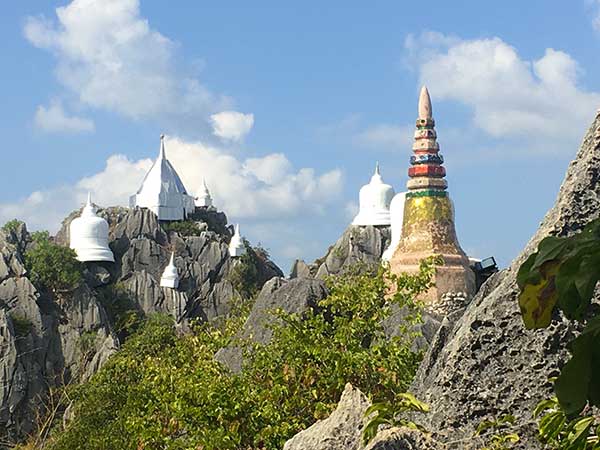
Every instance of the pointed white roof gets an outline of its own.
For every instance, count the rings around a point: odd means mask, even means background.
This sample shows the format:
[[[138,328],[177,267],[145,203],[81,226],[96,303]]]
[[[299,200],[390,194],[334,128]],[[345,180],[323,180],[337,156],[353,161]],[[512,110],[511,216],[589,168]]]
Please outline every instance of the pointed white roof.
[[[359,212],[353,221],[353,225],[365,226],[368,225],[390,225],[390,203],[395,193],[391,185],[385,184],[380,174],[379,163],[376,163],[375,171],[369,183],[361,188],[359,192]]]
[[[201,207],[208,207],[213,206],[213,203],[211,195],[206,183],[205,179],[203,177],[203,186],[202,190],[196,199],[196,206]]]
[[[179,277],[178,273],[177,268],[174,263],[174,252],[172,252],[170,258],[168,265],[165,268],[161,277],[160,284],[161,287],[166,287],[174,289],[178,288],[179,282]]]
[[[166,156],[164,141],[164,135],[161,135],[160,154],[146,175],[137,193],[130,198],[130,207],[145,207],[154,211],[160,220],[184,220],[186,215],[194,211],[194,198],[189,195],[178,174],[169,161]]]
[[[239,224],[236,224],[234,234],[230,242],[229,247],[229,252],[231,257],[239,257],[245,254],[246,250],[242,237],[241,237]]]

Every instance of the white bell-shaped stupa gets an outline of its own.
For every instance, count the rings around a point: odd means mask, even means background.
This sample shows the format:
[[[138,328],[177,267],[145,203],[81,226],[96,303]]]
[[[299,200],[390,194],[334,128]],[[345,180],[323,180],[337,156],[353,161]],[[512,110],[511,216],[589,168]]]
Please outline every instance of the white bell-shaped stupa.
[[[179,176],[171,164],[166,157],[164,142],[164,135],[161,135],[161,141],[159,155],[157,159],[145,177],[140,188],[135,195],[130,196],[130,207],[144,207],[153,211],[157,216],[159,220],[171,221],[184,220],[186,216],[194,211],[195,206],[194,197],[189,195]]]
[[[160,286],[175,289],[177,289],[179,282],[179,277],[177,269],[174,263],[174,252],[172,252],[170,258],[169,262],[162,274],[160,282]]]
[[[87,202],[82,211],[80,216],[72,221],[70,225],[70,247],[75,250],[78,260],[83,262],[102,261],[114,262],[114,256],[108,244],[109,226],[105,219],[97,216],[96,211],[91,201],[91,194],[88,194]]]
[[[395,195],[392,200],[390,206],[391,230],[391,243],[382,255],[382,260],[389,261],[392,257],[401,239],[404,215],[404,207],[406,196],[406,192],[402,192]]]
[[[239,223],[235,227],[234,235],[232,237],[229,246],[229,252],[231,257],[240,257],[245,254],[246,250],[243,240],[240,234]]]
[[[211,195],[204,179],[203,180],[203,186],[201,191],[197,198],[195,203],[197,207],[209,207],[213,206],[213,203]]]
[[[365,226],[368,225],[390,225],[391,221],[390,216],[390,204],[394,195],[394,190],[392,186],[384,183],[379,170],[379,164],[377,164],[374,175],[372,177],[370,183],[361,188],[359,194],[359,212],[352,222],[353,225]]]

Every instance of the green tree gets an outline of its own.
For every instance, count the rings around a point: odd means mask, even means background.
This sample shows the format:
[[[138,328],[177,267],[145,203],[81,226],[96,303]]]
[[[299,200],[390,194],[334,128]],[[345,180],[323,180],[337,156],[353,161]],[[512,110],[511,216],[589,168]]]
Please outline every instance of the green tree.
[[[33,245],[25,252],[25,264],[32,280],[36,284],[56,294],[71,290],[76,287],[82,278],[81,268],[81,263],[77,260],[75,251],[69,248],[58,245],[51,241],[47,232],[39,232],[32,235],[33,239]]]

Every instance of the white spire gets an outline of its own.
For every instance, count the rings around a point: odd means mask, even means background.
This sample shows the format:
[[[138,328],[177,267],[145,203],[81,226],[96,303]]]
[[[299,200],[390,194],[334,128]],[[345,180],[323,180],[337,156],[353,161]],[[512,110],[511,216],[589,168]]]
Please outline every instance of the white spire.
[[[168,264],[165,268],[161,277],[160,284],[161,287],[166,287],[168,288],[177,289],[179,282],[179,277],[177,269],[174,263],[174,252],[171,252],[170,259]]]
[[[229,252],[231,257],[239,257],[245,254],[246,251],[244,243],[240,233],[240,229],[239,224],[236,224],[234,231],[234,235],[233,235],[229,245]]]
[[[76,251],[77,259],[83,262],[102,261],[114,262],[114,256],[108,244],[109,225],[103,218],[96,216],[96,210],[92,203],[91,197],[91,193],[88,192],[87,201],[79,217],[72,220],[69,228],[70,240],[70,247]]]
[[[402,233],[404,214],[404,207],[406,195],[406,192],[402,192],[395,195],[392,200],[390,206],[391,230],[391,241],[388,247],[384,252],[381,259],[385,261],[390,261],[401,239]]]
[[[157,215],[159,220],[184,220],[187,215],[193,212],[195,206],[193,197],[189,195],[179,176],[169,161],[166,157],[164,139],[164,135],[161,135],[161,139],[159,155],[151,168],[146,175],[140,188],[135,195],[130,197],[130,207],[144,207],[150,209]]]
[[[208,207],[213,206],[213,202],[208,187],[207,187],[205,179],[203,177],[203,187],[201,192],[196,199],[196,206],[199,207]]]
[[[369,183],[361,188],[359,194],[359,212],[353,221],[353,225],[365,226],[370,225],[390,225],[390,204],[394,194],[392,186],[385,184],[381,176],[378,162],[375,167],[375,171]]]

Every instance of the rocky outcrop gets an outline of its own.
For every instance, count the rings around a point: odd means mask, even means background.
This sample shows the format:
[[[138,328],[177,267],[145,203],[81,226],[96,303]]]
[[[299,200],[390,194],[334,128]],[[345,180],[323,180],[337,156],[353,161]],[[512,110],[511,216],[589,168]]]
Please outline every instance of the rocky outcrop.
[[[371,403],[360,390],[354,388],[351,384],[347,384],[336,409],[327,419],[318,421],[307,429],[299,433],[285,443],[283,450],[357,450],[362,448],[362,432],[368,420],[364,415]]]
[[[305,278],[286,280],[282,278],[273,278],[263,286],[243,327],[240,338],[253,340],[258,343],[265,344],[271,340],[273,330],[268,326],[276,321],[272,314],[274,310],[279,309],[287,313],[301,314],[311,308],[316,308],[320,300],[324,299],[328,294],[325,283],[320,280]],[[234,372],[239,372],[242,368],[242,349],[236,346],[231,346],[222,349],[216,354],[215,358],[228,366]]]
[[[430,436],[416,429],[405,427],[393,427],[379,432],[375,438],[366,446],[364,450],[446,450],[446,446],[433,440]],[[462,448],[468,448],[466,446]]]
[[[430,405],[431,411],[423,420],[426,427],[446,439],[468,437],[482,420],[496,418],[504,414],[513,414],[517,419],[515,430],[521,437],[521,448],[533,449],[540,447],[535,438],[531,417],[532,410],[538,401],[551,395],[551,383],[547,381],[549,377],[556,376],[567,355],[566,345],[576,334],[576,326],[556,314],[549,329],[528,331],[523,326],[517,301],[516,274],[520,265],[536,248],[541,239],[548,235],[565,236],[579,231],[590,221],[600,216],[600,113],[586,135],[576,158],[570,165],[554,206],[546,215],[538,231],[508,269],[493,276],[462,313],[458,312],[444,321],[420,368],[412,388],[416,396]]]
[[[390,243],[391,239],[391,228],[387,226],[358,226],[350,225],[334,245],[329,248],[325,256],[308,265],[303,260],[295,260],[289,278],[304,277],[314,277],[322,279],[330,275],[340,274],[344,269],[357,264],[374,265],[379,265],[383,253]]]
[[[118,301],[128,301],[141,314],[165,313],[174,317],[180,327],[185,328],[191,319],[209,320],[229,312],[235,298],[240,296],[228,277],[235,264],[229,256],[227,246],[232,233],[224,214],[213,209],[197,209],[190,219],[196,220],[197,236],[182,236],[175,232],[165,232],[152,212],[145,209],[107,208],[97,212],[109,222],[109,245],[115,257],[115,263],[84,263],[83,281],[76,289],[57,298],[37,288],[28,277],[24,265],[24,254],[32,240],[24,225],[9,231],[0,231],[0,441],[16,441],[33,430],[35,413],[44,402],[48,388],[62,384],[85,380],[95,373],[119,347],[120,342],[102,302],[108,296],[119,296]],[[256,251],[253,260],[257,274],[255,282],[259,287],[272,277],[282,276],[282,272],[264,253]],[[159,281],[171,253],[175,252],[175,263],[181,278],[178,290],[159,287]],[[80,213],[76,211],[66,218],[53,241],[66,246],[69,242],[69,224]]]

